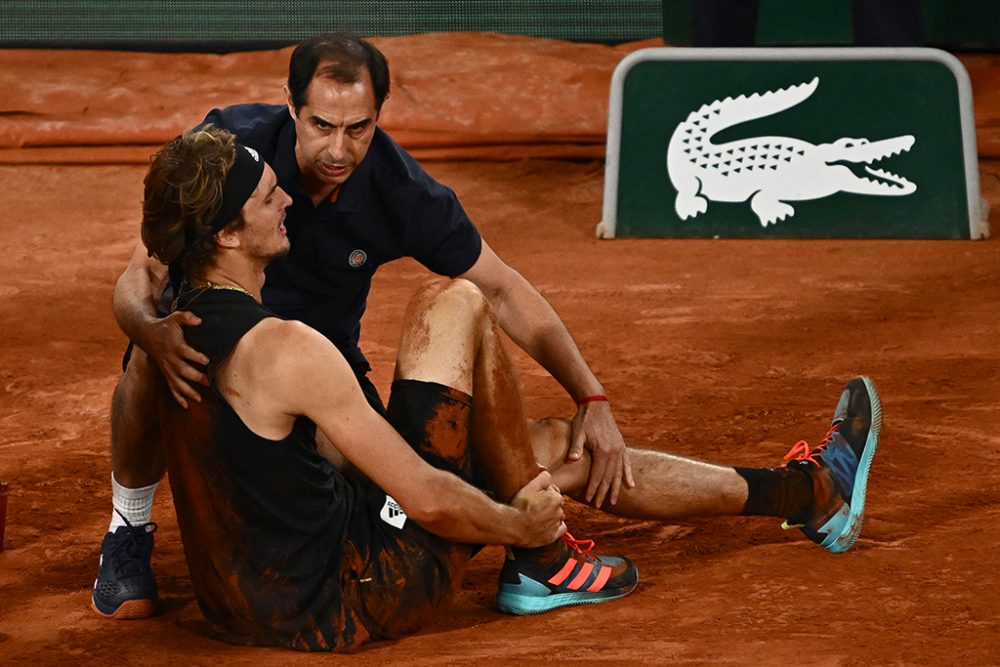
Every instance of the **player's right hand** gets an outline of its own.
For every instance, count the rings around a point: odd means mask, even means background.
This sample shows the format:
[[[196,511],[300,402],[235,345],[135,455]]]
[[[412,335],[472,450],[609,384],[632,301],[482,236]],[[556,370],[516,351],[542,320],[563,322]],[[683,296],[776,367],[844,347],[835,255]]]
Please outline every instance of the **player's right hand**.
[[[141,347],[160,369],[165,378],[174,398],[182,408],[187,409],[189,400],[200,402],[202,397],[192,383],[197,383],[208,387],[209,383],[208,377],[191,363],[206,365],[210,362],[208,357],[186,343],[183,332],[183,327],[201,325],[201,319],[189,311],[176,311],[165,317],[154,321],[147,327]]]
[[[523,519],[522,540],[513,546],[532,548],[548,545],[560,538],[567,530],[564,520],[565,516],[562,506],[563,497],[558,487],[554,484],[548,471],[543,471],[520,490],[511,501],[511,505],[521,511]]]

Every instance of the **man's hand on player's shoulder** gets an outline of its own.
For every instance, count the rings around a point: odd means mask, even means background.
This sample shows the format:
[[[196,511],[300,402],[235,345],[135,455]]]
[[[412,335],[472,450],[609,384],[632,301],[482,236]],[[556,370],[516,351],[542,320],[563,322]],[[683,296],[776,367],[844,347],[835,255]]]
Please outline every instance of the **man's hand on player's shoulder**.
[[[201,320],[191,312],[177,311],[165,317],[154,320],[145,326],[143,335],[137,343],[161,370],[174,398],[183,408],[187,409],[189,401],[201,402],[201,397],[194,383],[208,386],[209,382],[207,376],[193,364],[208,365],[209,358],[186,343],[184,335],[184,327],[201,325]]]

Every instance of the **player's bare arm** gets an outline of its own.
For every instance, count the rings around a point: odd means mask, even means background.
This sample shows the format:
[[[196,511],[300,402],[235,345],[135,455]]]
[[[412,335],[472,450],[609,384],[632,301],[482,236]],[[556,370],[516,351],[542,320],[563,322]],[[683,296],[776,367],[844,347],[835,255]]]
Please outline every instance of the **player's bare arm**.
[[[589,367],[567,328],[550,304],[521,274],[502,261],[484,240],[480,257],[470,270],[461,276],[476,284],[488,299],[500,325],[511,338],[554,377],[577,402],[581,398],[605,395],[605,390]],[[581,404],[573,421],[571,445],[567,455],[569,461],[580,460],[585,445],[592,451],[592,466],[586,494],[586,500],[601,508],[605,500],[616,503],[623,482],[627,487],[634,487],[633,475],[624,441],[607,401],[592,401]]]
[[[426,463],[366,401],[347,362],[335,347],[317,332],[298,322],[269,319],[260,323],[244,337],[217,375],[219,388],[247,426],[261,436],[277,440],[288,435],[297,416],[310,417],[350,462],[401,504],[409,517],[431,532],[455,542],[502,544],[526,547],[544,546],[561,537],[565,530],[561,495],[547,472],[542,472],[516,495],[510,506],[497,503],[452,473],[439,470]]]
[[[168,277],[167,267],[149,255],[141,241],[137,246],[126,268],[117,281],[113,298],[113,306],[116,319],[122,331],[152,359],[162,372],[175,399],[185,409],[190,401],[200,401],[200,396],[191,383],[208,384],[208,378],[191,363],[208,364],[207,357],[186,343],[182,327],[200,325],[200,319],[187,311],[179,311],[162,318],[157,314],[156,304],[166,285]]]

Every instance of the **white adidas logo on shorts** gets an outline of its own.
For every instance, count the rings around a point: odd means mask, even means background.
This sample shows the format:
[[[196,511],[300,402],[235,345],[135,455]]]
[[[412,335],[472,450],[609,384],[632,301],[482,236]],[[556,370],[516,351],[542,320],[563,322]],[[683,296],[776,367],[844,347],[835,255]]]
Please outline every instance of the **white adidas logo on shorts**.
[[[390,496],[386,493],[386,501],[380,513],[380,518],[385,522],[399,529],[402,529],[407,519],[407,517],[401,506]]]

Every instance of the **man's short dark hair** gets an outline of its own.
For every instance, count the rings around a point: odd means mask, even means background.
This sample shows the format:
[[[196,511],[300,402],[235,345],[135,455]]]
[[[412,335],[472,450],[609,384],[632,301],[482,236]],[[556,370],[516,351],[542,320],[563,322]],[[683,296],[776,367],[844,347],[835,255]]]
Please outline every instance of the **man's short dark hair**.
[[[307,103],[306,90],[313,79],[320,76],[342,83],[356,83],[361,80],[363,68],[367,68],[373,85],[376,113],[380,111],[385,100],[388,96],[390,81],[388,63],[384,55],[368,41],[349,33],[327,33],[304,40],[293,51],[289,65],[288,88],[296,114]]]

